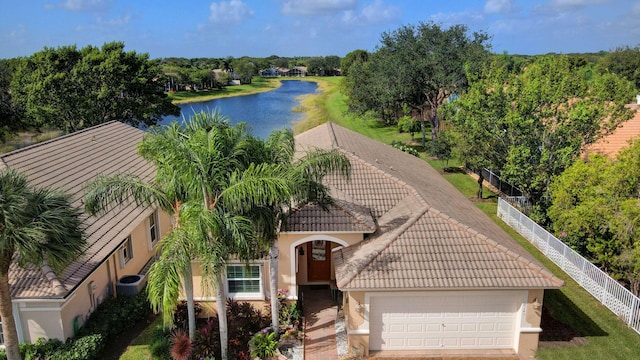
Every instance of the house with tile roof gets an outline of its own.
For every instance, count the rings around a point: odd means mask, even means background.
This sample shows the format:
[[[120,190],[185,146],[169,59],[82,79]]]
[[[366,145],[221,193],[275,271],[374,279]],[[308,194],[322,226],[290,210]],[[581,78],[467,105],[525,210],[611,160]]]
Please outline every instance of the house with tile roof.
[[[14,314],[20,342],[33,342],[40,337],[64,339],[74,336],[75,332],[103,300],[118,293],[129,295],[136,293],[144,284],[144,268],[155,255],[155,246],[160,238],[170,227],[170,218],[152,208],[132,205],[118,208],[100,217],[84,217],[88,247],[84,255],[77,259],[59,275],[46,268],[20,268],[15,263],[10,266],[9,279]],[[8,167],[26,175],[31,186],[56,188],[72,195],[73,206],[82,207],[83,189],[85,184],[100,174],[131,173],[150,180],[155,174],[155,168],[138,155],[136,146],[145,132],[119,122],[114,121],[11,152],[0,156],[0,168]]]
[[[628,105],[628,107],[635,111],[632,118],[624,122],[610,134],[602,138],[593,144],[589,145],[584,151],[584,155],[593,154],[599,154],[614,159],[620,150],[629,146],[629,141],[635,140],[640,138],[640,95],[638,95],[637,103]]]
[[[438,351],[457,350],[510,352],[524,358],[532,357],[537,348],[544,290],[562,287],[564,283],[554,276],[436,171],[420,159],[331,123],[326,123],[295,137],[299,151],[316,148],[338,148],[349,157],[352,165],[352,178],[330,177],[326,180],[337,203],[328,213],[313,205],[294,210],[279,237],[279,287],[288,289],[293,299],[300,298],[303,285],[330,283],[341,291],[349,346],[366,354],[405,354],[412,351]]]
[[[404,354],[411,352],[463,350],[517,354],[521,358],[531,357],[537,349],[544,290],[562,287],[564,283],[555,277],[497,225],[424,161],[332,123],[327,123],[296,136],[297,151],[302,152],[316,148],[340,150],[351,160],[352,172],[350,179],[330,176],[325,179],[336,201],[327,212],[313,203],[293,210],[278,237],[278,288],[288,290],[289,300],[303,300],[305,286],[322,285],[340,293],[349,347],[365,354]],[[165,233],[171,224],[168,215],[130,204],[97,218],[87,216],[89,251],[61,274],[52,274],[45,269],[11,269],[10,282],[22,341],[33,341],[39,337],[67,338],[104,298],[118,293],[118,281],[126,275],[143,273],[148,260],[154,256],[155,234]],[[1,156],[1,163],[26,174],[33,185],[57,187],[72,194],[76,205],[82,207],[83,185],[98,174],[133,173],[147,179],[154,177],[154,168],[136,153],[136,144],[142,139],[142,131],[117,122],[111,122]],[[228,298],[266,305],[269,293],[269,263],[265,258],[248,264],[231,262],[226,269],[225,288]],[[199,264],[194,263],[194,291],[206,310],[216,298],[201,290]]]

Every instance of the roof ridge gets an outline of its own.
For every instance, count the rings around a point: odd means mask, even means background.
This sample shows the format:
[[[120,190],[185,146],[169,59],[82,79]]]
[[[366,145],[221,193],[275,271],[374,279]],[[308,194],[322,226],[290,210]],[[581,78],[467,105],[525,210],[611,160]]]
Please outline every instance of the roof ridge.
[[[19,153],[48,144],[65,139],[69,137],[77,135],[86,132],[91,131],[104,126],[114,123],[120,122],[116,120],[112,120],[107,122],[103,123],[87,128],[66,134],[41,142],[40,142],[14,150],[10,152],[0,155],[0,159],[4,159],[5,156],[11,155]],[[121,124],[128,125],[123,123]]]
[[[414,224],[429,210],[428,204],[418,212],[414,213],[407,221],[397,228],[390,232],[384,233],[382,235],[387,235],[385,239],[381,240],[381,245],[371,250],[374,250],[368,253],[363,262],[356,264],[354,269],[350,270],[337,285],[340,288],[346,287],[350,282],[380,254],[383,250],[387,249],[389,245],[396,241],[400,235],[404,233],[408,228]]]
[[[68,291],[59,279],[54,270],[48,265],[42,265],[41,270],[43,275],[50,283],[54,291],[58,295],[64,295]]]
[[[334,206],[346,213],[357,221],[365,227],[372,228],[372,226],[367,223],[366,219],[364,219],[354,210],[348,208],[348,207],[339,204],[337,203],[345,204],[349,204],[358,205],[351,202],[345,201],[347,200],[334,199]],[[375,233],[376,228],[374,219],[373,230]],[[367,208],[369,211],[371,217],[373,220],[373,216],[371,213],[370,209]]]
[[[560,287],[564,285],[564,281],[560,280],[560,282],[555,281],[557,278],[549,271],[542,266],[536,264],[519,254],[485,235],[442,212],[436,209],[432,209],[434,215],[441,217],[448,221],[448,222],[475,237],[485,242],[489,245],[512,258],[519,263],[524,265],[534,271],[553,282],[559,284],[556,286]]]

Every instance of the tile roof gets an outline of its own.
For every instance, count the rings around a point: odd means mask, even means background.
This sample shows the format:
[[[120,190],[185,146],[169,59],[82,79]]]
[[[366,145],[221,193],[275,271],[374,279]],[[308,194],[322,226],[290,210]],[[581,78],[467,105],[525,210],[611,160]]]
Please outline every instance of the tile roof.
[[[634,116],[620,125],[614,132],[606,136],[595,143],[588,146],[585,150],[585,154],[600,154],[613,159],[621,149],[628,146],[630,140],[638,139],[640,132],[640,105],[636,104],[633,104],[628,106],[635,110],[636,110]]]
[[[385,290],[408,289],[451,289],[558,288],[564,283],[555,277],[468,199],[444,179],[441,175],[422,160],[334,124],[327,123],[295,137],[300,149],[337,147],[350,157],[352,164],[352,175],[350,180],[334,177],[325,179],[338,198],[356,203],[369,209],[378,225],[376,231],[359,244],[334,251],[335,270],[338,287],[342,289],[372,289]]]
[[[110,122],[8,153],[0,156],[0,163],[26,175],[31,185],[41,187],[50,186],[61,190],[71,195],[74,206],[82,207],[83,189],[85,184],[99,174],[131,173],[147,180],[152,179],[155,174],[155,168],[138,155],[136,148],[138,142],[142,139],[143,131],[119,122]],[[38,269],[34,267],[23,269],[12,263],[9,278],[12,298],[58,298],[66,296],[87,276],[101,264],[116,250],[130,232],[150,213],[151,209],[131,205],[116,209],[100,217],[85,217],[86,232],[88,248],[85,254],[76,260],[60,274],[55,274],[48,268]]]
[[[327,211],[317,204],[307,205],[299,209],[295,209],[289,217],[286,227],[282,232],[321,232],[325,233],[336,232],[344,233],[347,232],[370,233],[375,231],[376,225],[371,215],[366,208],[356,204],[340,200],[336,200],[334,205],[330,205]]]

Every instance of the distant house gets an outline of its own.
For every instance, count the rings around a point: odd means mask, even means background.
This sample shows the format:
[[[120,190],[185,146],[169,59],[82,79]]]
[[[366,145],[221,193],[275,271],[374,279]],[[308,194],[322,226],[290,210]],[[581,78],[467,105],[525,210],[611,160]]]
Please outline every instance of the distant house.
[[[628,105],[629,108],[635,110],[634,116],[629,120],[623,123],[612,133],[606,136],[595,143],[588,146],[585,150],[584,155],[593,154],[600,154],[611,158],[615,158],[619,151],[629,145],[629,140],[640,139],[640,95],[638,95],[637,103]]]
[[[127,206],[115,210],[99,217],[85,217],[87,239],[89,246],[84,256],[77,259],[61,274],[55,274],[48,268],[32,268],[25,270],[12,263],[9,274],[10,291],[13,302],[13,309],[20,342],[33,342],[40,337],[64,339],[74,336],[76,331],[104,299],[119,293],[134,294],[145,284],[144,276],[134,276],[130,285],[118,282],[125,276],[143,274],[155,253],[155,247],[159,239],[170,227],[168,216],[151,208]],[[99,174],[132,173],[146,179],[153,179],[156,169],[137,154],[136,146],[145,132],[119,122],[111,122],[8,153],[0,156],[0,166],[11,168],[26,175],[32,186],[51,186],[72,195],[73,206],[82,207],[83,186]]]

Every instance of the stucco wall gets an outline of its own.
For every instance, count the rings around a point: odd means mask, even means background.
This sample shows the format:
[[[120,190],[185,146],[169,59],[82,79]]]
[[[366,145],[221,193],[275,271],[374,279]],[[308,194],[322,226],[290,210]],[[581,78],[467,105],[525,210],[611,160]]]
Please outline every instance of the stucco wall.
[[[522,330],[519,337],[517,353],[518,352],[520,359],[535,359],[535,352],[538,350],[541,319],[541,314],[544,295],[544,290],[538,289],[536,290],[529,290],[527,298],[527,303],[525,307],[525,314],[523,322],[521,325]]]
[[[118,250],[102,262],[93,273],[75,287],[63,302],[44,301],[40,302],[16,300],[24,342],[33,342],[41,337],[52,338],[57,338],[63,341],[67,338],[74,336],[74,322],[81,326],[100,303],[115,293],[115,282],[125,274],[137,274],[151,258],[155,252],[156,248],[149,248],[147,218],[131,231],[133,257],[122,269]],[[165,213],[158,213],[159,236],[165,234],[170,228],[170,219]],[[121,242],[124,238],[112,240]]]

